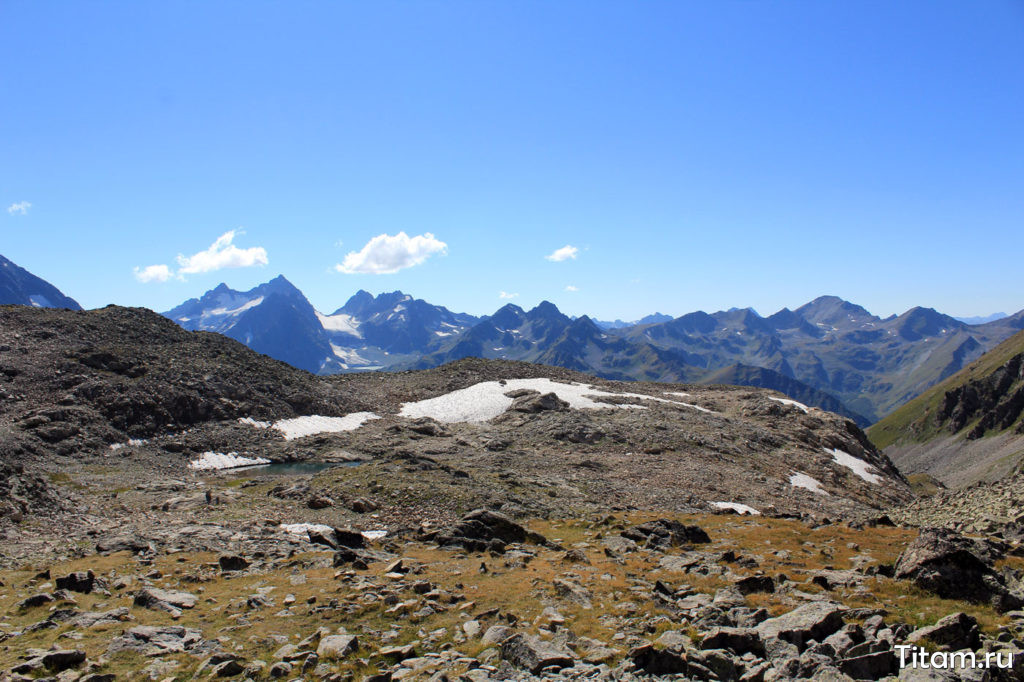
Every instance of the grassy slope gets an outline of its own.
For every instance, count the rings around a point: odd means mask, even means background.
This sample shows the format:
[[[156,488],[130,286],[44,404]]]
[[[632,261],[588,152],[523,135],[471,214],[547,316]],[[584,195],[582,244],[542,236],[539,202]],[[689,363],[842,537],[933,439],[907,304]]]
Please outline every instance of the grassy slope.
[[[942,430],[933,417],[947,391],[990,374],[1010,360],[1013,356],[1024,352],[1024,332],[1019,332],[963,369],[891,413],[868,429],[868,436],[877,447],[884,448],[897,443],[924,442],[936,436]]]

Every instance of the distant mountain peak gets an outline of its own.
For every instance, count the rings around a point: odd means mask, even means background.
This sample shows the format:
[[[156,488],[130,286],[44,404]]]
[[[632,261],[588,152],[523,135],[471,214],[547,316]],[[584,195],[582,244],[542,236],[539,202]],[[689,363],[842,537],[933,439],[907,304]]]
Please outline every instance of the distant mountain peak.
[[[795,312],[811,323],[834,326],[847,325],[851,323],[859,325],[871,322],[878,322],[879,318],[860,306],[833,295],[824,295],[816,298],[810,302],[798,308]]]
[[[47,307],[66,308],[74,310],[81,310],[81,306],[73,299],[65,295],[56,287],[0,255],[0,304],[13,304],[26,305],[34,307]]]
[[[1004,319],[1011,316],[1004,312],[997,312],[989,315],[979,316],[955,317],[954,319],[969,325],[977,325]]]
[[[563,314],[554,304],[548,301],[544,300],[532,309],[527,312],[527,319],[534,319],[563,320],[568,320],[568,317]]]

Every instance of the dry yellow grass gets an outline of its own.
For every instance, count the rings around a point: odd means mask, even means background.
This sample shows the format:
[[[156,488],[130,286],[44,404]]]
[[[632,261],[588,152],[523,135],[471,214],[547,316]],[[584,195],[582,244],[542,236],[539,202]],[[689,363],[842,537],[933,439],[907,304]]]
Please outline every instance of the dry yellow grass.
[[[365,571],[343,572],[324,565],[324,554],[297,555],[266,570],[227,577],[216,568],[216,554],[160,555],[150,567],[125,554],[87,557],[49,567],[54,577],[76,570],[91,570],[112,582],[114,576],[161,574],[149,580],[158,587],[192,591],[201,601],[176,621],[168,614],[132,607],[133,622],[79,632],[80,638],[68,640],[69,625],[19,636],[0,649],[0,670],[12,667],[27,648],[57,645],[84,649],[94,661],[104,653],[111,638],[133,625],[183,625],[201,630],[205,638],[219,639],[224,648],[245,658],[270,663],[283,638],[294,644],[322,627],[359,635],[364,648],[333,668],[366,674],[377,666],[358,661],[369,656],[382,643],[375,635],[398,625],[400,632],[388,645],[405,644],[444,627],[446,633],[432,648],[452,648],[474,657],[484,648],[478,641],[458,641],[461,624],[475,615],[495,609],[518,618],[517,628],[538,632],[544,607],[555,604],[575,634],[613,643],[614,621],[602,617],[613,614],[653,623],[646,634],[655,639],[664,629],[683,629],[650,595],[647,584],[659,578],[673,586],[710,594],[732,581],[723,577],[674,573],[660,569],[654,557],[645,552],[631,553],[620,563],[604,554],[599,535],[617,534],[622,527],[664,516],[700,525],[712,536],[713,544],[698,549],[757,558],[756,569],[729,564],[733,575],[784,573],[807,593],[822,589],[807,582],[816,569],[850,569],[856,556],[866,554],[881,563],[892,563],[917,533],[897,528],[854,530],[840,524],[814,530],[794,521],[721,515],[687,516],[633,513],[603,524],[581,520],[536,520],[528,526],[568,548],[580,545],[589,563],[567,563],[559,551],[543,550],[523,567],[506,567],[507,557],[455,553],[412,541],[395,548],[415,570],[407,580],[388,585],[400,602],[415,599],[410,583],[425,580],[454,596],[446,610],[413,623],[386,613],[392,605],[362,595],[352,587],[362,574],[387,585],[382,563],[373,564]],[[974,615],[988,632],[1007,622],[989,607],[939,599],[908,584],[883,578],[870,578],[862,591],[837,589],[833,597],[851,606],[888,609],[891,618],[922,626],[958,609]],[[0,592],[0,630],[16,631],[46,618],[47,606],[21,611],[15,603],[42,589],[48,581],[35,578],[39,566],[0,573],[5,586]],[[134,585],[110,595],[74,595],[80,610],[107,610],[132,604]],[[591,592],[592,609],[556,598],[552,582],[559,578],[574,579]],[[748,596],[750,606],[765,607],[773,616],[794,607],[792,599],[774,593]],[[125,653],[108,658],[103,670],[114,672],[137,671],[151,660]],[[246,605],[246,597],[262,589],[276,602],[272,607],[253,610]],[[199,661],[186,654],[164,658],[179,662],[180,679],[189,677]],[[294,616],[277,617],[285,594],[295,596]],[[318,606],[338,600],[337,607],[314,613],[306,603],[313,598]],[[1015,566],[1024,566],[1024,559],[1005,560]]]

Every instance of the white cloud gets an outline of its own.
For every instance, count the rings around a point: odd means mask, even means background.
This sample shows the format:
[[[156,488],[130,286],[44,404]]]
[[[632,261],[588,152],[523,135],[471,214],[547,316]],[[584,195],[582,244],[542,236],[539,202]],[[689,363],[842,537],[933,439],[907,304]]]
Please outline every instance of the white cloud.
[[[573,285],[568,285],[564,288],[566,292],[578,292],[579,288]]]
[[[410,237],[403,231],[395,235],[381,234],[371,239],[360,251],[348,253],[342,263],[335,266],[337,271],[349,274],[391,274],[403,269],[421,264],[435,253],[446,254],[448,245],[436,239],[432,232]]]
[[[243,249],[234,246],[232,242],[237,234],[243,234],[239,231],[230,230],[219,237],[208,249],[189,256],[179,255],[177,259],[179,267],[178,275],[203,273],[228,268],[236,268],[267,265],[268,261],[266,250],[262,247],[254,247]]]
[[[137,280],[142,283],[157,282],[166,282],[174,275],[168,266],[164,264],[146,266],[145,268],[134,267],[134,275]]]
[[[144,283],[155,282],[165,282],[174,277],[184,281],[184,275],[202,273],[228,268],[236,268],[267,265],[268,261],[266,250],[262,247],[240,248],[232,244],[236,235],[245,234],[240,230],[230,230],[222,235],[207,249],[189,256],[179,254],[176,260],[180,268],[176,273],[169,267],[163,264],[134,268],[133,272],[137,280]]]
[[[11,215],[26,215],[32,204],[27,201],[21,201],[12,204],[7,208],[7,212]]]
[[[502,290],[499,294],[499,299],[513,299],[519,296],[519,293],[509,293]]]
[[[571,259],[576,259],[579,248],[569,245],[563,247],[556,250],[552,253],[545,257],[548,261],[559,262]]]

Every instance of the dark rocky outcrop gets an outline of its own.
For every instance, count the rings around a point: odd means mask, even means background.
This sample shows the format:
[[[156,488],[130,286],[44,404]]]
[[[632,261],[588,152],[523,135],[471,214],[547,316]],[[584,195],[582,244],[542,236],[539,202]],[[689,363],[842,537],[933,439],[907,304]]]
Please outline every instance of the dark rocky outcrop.
[[[545,545],[548,541],[542,535],[528,530],[504,514],[489,510],[481,509],[468,513],[455,525],[434,533],[425,534],[422,539],[430,539],[442,546],[459,546],[471,551],[485,551],[489,549],[504,551],[505,545],[512,543],[529,543]]]
[[[707,543],[712,541],[705,531],[696,525],[686,525],[674,520],[664,519],[657,520],[638,525],[621,532],[622,536],[633,541],[642,546],[665,548]]]
[[[910,580],[920,587],[941,597],[983,603],[991,603],[998,611],[1007,611],[1020,608],[1024,603],[1022,595],[1011,590],[1003,576],[993,569],[993,563],[1001,554],[1001,548],[990,542],[973,540],[945,529],[925,529],[915,541],[901,554],[896,565],[895,575],[897,579]]]

